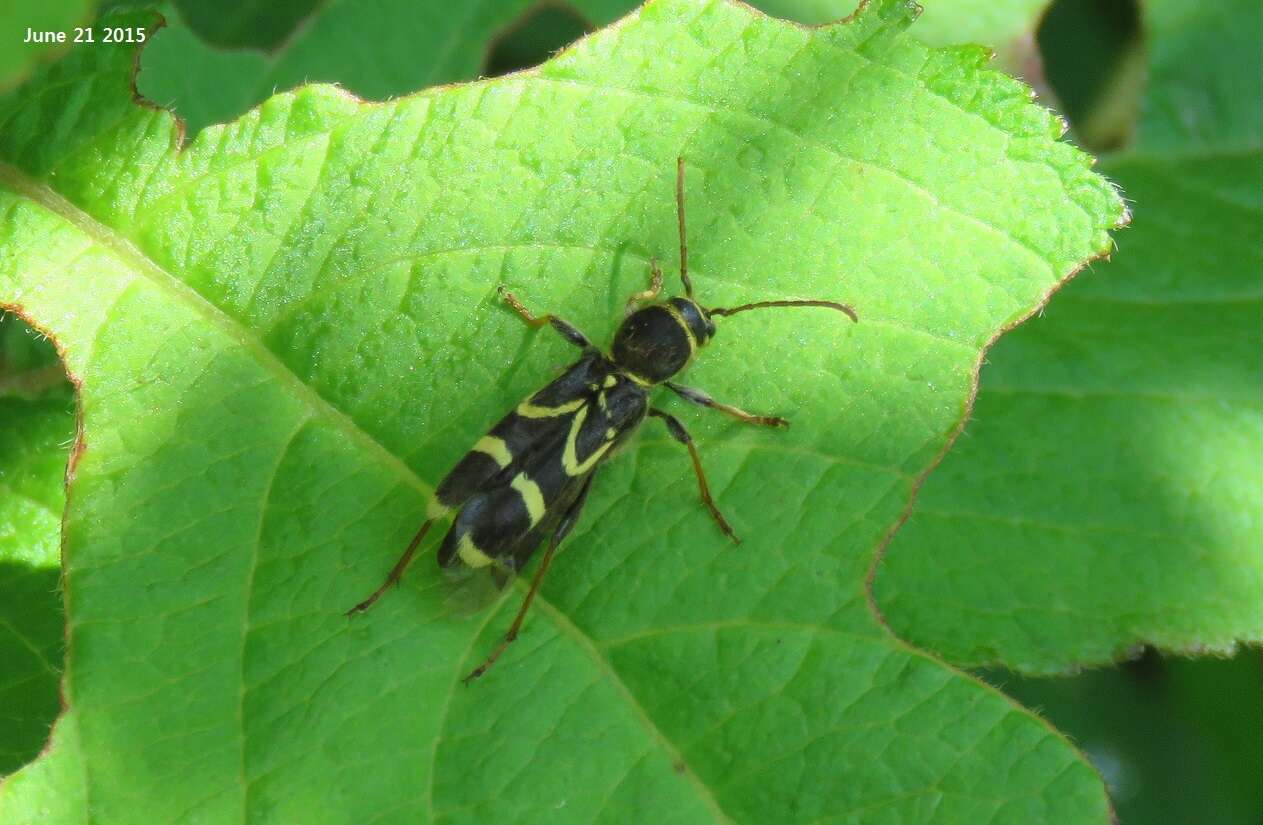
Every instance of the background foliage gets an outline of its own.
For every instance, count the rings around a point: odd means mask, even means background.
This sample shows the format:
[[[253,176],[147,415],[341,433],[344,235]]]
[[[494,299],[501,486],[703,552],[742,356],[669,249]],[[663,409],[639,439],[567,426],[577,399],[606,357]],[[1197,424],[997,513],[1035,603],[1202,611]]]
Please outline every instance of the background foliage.
[[[1148,643],[1183,652],[1222,649],[1259,636],[1258,528],[1249,516],[1260,486],[1249,457],[1260,452],[1257,295],[1259,138],[1257,73],[1245,72],[1260,13],[1248,2],[1211,7],[1168,0],[1148,7],[1143,44],[1095,27],[1089,4],[1077,4],[1080,26],[1042,43],[1052,87],[1040,73],[1032,42],[1042,3],[987,4],[987,15],[965,3],[932,3],[913,33],[934,43],[983,41],[998,45],[1002,63],[1064,99],[1075,136],[1095,147],[1118,148],[1104,166],[1134,201],[1135,225],[1118,237],[1120,255],[1065,288],[1042,317],[1009,335],[991,352],[971,428],[923,489],[917,510],[890,545],[875,586],[883,614],[900,635],[961,665],[1001,664],[1037,675],[1105,663]],[[336,80],[371,98],[472,76],[488,66],[515,68],[628,10],[625,4],[592,2],[501,34],[526,9],[526,3],[483,3],[474,17],[406,15],[386,3],[357,4],[355,13],[333,1],[288,35],[310,9],[241,4],[241,17],[208,22],[167,9],[174,23],[142,55],[140,90],[189,118],[190,130],[235,117],[273,91],[307,79]],[[984,675],[1072,732],[1105,774],[1124,822],[1252,822],[1263,809],[1250,767],[1261,764],[1256,742],[1239,734],[1260,707],[1258,659],[1169,663],[1151,656],[1121,672],[1101,671],[1071,680],[1030,680],[990,670]],[[60,621],[50,589],[61,494],[56,480],[71,422],[64,386],[48,385],[47,358],[9,321],[7,360],[4,473],[16,495],[6,496],[5,593],[14,592],[0,616],[11,672],[0,674],[16,713],[0,720],[0,756],[14,768],[34,755],[57,706],[54,684]],[[785,3],[767,9],[812,23],[848,14],[838,3]],[[1067,53],[1081,76],[1052,74]],[[217,46],[263,46],[268,52],[222,52]],[[355,51],[364,42],[384,44],[371,57]]]

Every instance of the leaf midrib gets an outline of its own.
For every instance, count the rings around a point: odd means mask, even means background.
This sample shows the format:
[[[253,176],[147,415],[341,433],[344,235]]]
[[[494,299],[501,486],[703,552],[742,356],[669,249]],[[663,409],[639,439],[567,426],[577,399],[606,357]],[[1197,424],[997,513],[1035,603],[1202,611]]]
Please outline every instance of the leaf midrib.
[[[110,251],[157,287],[166,291],[245,349],[284,386],[313,411],[312,417],[325,419],[357,445],[391,469],[427,500],[433,490],[412,469],[348,416],[299,379],[274,353],[246,331],[241,324],[149,258],[129,240],[98,221],[47,186],[32,180],[6,162],[0,161],[0,183],[52,212],[80,230],[95,243]],[[600,654],[595,642],[539,592],[534,600],[552,620],[562,634],[568,636],[590,656],[615,690],[624,696],[652,739],[656,740],[673,762],[685,762],[682,755],[653,721],[608,660]],[[693,769],[684,771],[717,823],[730,823],[714,795]],[[526,590],[525,580],[517,579],[514,583],[518,590]],[[441,728],[436,735],[436,744],[442,737]],[[431,762],[432,776],[437,766]]]

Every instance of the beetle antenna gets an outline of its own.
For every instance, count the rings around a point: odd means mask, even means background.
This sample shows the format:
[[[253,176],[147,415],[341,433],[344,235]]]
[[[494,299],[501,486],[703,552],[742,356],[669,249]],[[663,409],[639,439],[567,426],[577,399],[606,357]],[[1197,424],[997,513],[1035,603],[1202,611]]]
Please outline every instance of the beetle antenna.
[[[830,308],[842,312],[851,318],[853,322],[858,322],[858,317],[854,309],[848,305],[829,301],[817,300],[776,300],[751,303],[731,308],[712,308],[704,310],[708,316],[728,316],[753,309],[773,307],[788,307],[801,306]]]
[[[686,295],[691,299],[693,295],[693,288],[688,274],[685,214],[685,168],[683,156],[677,156],[677,172],[676,191],[680,255],[680,275],[685,288]]]

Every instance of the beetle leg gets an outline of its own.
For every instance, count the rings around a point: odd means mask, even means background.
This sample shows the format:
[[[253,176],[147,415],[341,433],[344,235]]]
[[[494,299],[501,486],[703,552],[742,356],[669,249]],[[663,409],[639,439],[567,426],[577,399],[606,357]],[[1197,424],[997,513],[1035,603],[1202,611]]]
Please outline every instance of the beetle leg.
[[[651,270],[651,279],[649,288],[632,294],[627,301],[625,309],[625,315],[631,315],[641,302],[654,300],[660,293],[663,283],[662,272],[654,257],[650,262]]]
[[[740,543],[740,539],[735,534],[731,527],[714,502],[702,467],[699,454],[690,436],[678,419],[663,411],[651,407],[649,415],[663,419],[671,436],[688,448],[703,502],[723,532],[736,543]]]
[[[398,584],[407,568],[413,559],[417,548],[433,523],[435,519],[430,519],[423,524],[403,554],[394,566],[381,586],[368,597],[346,612],[345,615],[350,616],[365,612],[392,586]]]
[[[517,637],[529,609],[558,547],[574,526],[585,503],[592,476],[589,476],[577,498],[561,519],[550,540],[549,545],[532,579],[531,584],[514,620],[506,634],[498,645],[484,661],[462,680],[467,686],[486,672]]]
[[[549,314],[535,316],[511,293],[502,286],[497,289],[505,300],[522,319],[526,323],[535,329],[548,324],[570,343],[585,349],[594,349],[593,345],[587,337],[575,327],[559,317]]]

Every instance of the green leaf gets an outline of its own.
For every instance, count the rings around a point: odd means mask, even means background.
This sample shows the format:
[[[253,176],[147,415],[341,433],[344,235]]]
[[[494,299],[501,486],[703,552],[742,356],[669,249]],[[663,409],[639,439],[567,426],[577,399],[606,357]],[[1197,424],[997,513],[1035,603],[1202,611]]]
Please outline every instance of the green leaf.
[[[453,14],[451,3],[428,0],[329,0],[273,55],[251,50],[223,51],[201,41],[195,29],[177,24],[157,32],[152,46],[144,51],[138,85],[142,94],[179,114],[192,135],[209,125],[234,119],[278,90],[287,90],[305,82],[332,81],[367,99],[382,100],[426,86],[475,78],[483,69],[490,42],[535,4],[533,0],[499,0],[470,4],[468,14]],[[633,4],[622,3],[624,12]]]
[[[60,708],[57,687],[60,675],[64,626],[58,590],[60,521],[65,501],[63,478],[74,427],[71,397],[59,367],[52,365],[62,379],[47,386],[44,365],[23,372],[18,365],[42,360],[23,339],[31,338],[8,316],[0,315],[0,339],[6,344],[0,364],[0,593],[5,595],[0,601],[0,775],[10,773],[37,755],[48,736],[49,727]]]
[[[1263,524],[1256,515],[1263,488],[1257,457],[1263,450],[1263,326],[1259,325],[1263,192],[1263,85],[1245,45],[1263,32],[1263,11],[1254,3],[1202,4],[1169,2],[1150,9],[1151,76],[1139,146],[1109,160],[1106,167],[1135,201],[1135,225],[1120,236],[1117,258],[1076,280],[1051,304],[1047,316],[1004,339],[990,356],[971,430],[922,490],[915,515],[894,539],[876,582],[878,603],[898,634],[964,665],[995,662],[1032,673],[1055,672],[1124,656],[1145,643],[1180,652],[1227,651],[1237,642],[1263,639]],[[1206,56],[1193,71],[1190,54]]]
[[[426,86],[472,79],[489,70],[488,57],[494,45],[539,7],[535,0],[488,0],[470,5],[467,15],[453,14],[447,0],[330,0],[316,9],[294,35],[271,54],[255,50],[222,50],[223,38],[205,28],[201,10],[184,25],[175,16],[143,53],[138,88],[143,95],[180,115],[192,136],[208,125],[235,119],[273,93],[307,82],[332,81],[369,100],[383,100]],[[1029,41],[1046,0],[1011,0],[984,2],[977,0],[935,0],[917,26],[917,38],[932,44],[1000,43],[1002,65],[1019,68],[1027,50],[1018,47],[1023,38]],[[753,5],[774,15],[812,25],[840,19],[854,13],[856,0],[760,0]],[[571,0],[565,5],[594,25],[605,24],[631,11],[637,5],[630,0]],[[213,17],[236,25],[240,18],[223,14],[216,5]],[[203,5],[180,3],[180,11],[187,16]],[[243,2],[241,20],[250,20],[249,5]]]
[[[271,48],[282,42],[320,4],[318,0],[220,0],[214,3],[199,2],[195,0],[172,0],[182,16],[202,40],[224,47],[244,47]]]
[[[15,315],[0,311],[0,397],[37,398],[53,387],[65,382],[65,374],[60,368],[55,349],[47,337],[32,328]]]
[[[1263,77],[1255,70],[1259,35],[1263,30],[1263,11],[1255,3],[1239,0],[1204,5],[1193,0],[1167,0],[1145,7],[1146,25],[1151,37],[1148,91],[1143,104],[1138,140],[1140,149],[1165,155],[1218,155],[1228,151],[1258,152],[1263,139]]]
[[[660,0],[530,73],[369,105],[322,85],[285,95],[181,148],[170,116],[133,105],[128,51],[79,50],[7,104],[0,128],[0,302],[18,306],[55,334],[81,387],[83,439],[63,528],[70,652],[63,689],[69,705],[47,754],[4,785],[0,822],[88,820],[110,822],[535,820],[1107,822],[1103,787],[1077,751],[1033,714],[890,636],[871,609],[864,585],[877,548],[899,521],[918,482],[961,423],[983,348],[1086,259],[1103,251],[1123,211],[1119,198],[1018,83],[984,68],[980,50],[928,50],[902,33],[913,17],[907,4],[877,1],[851,23],[807,31],[727,2]],[[663,398],[693,429],[720,504],[745,540],[733,549],[702,510],[686,454],[652,427],[601,475],[584,518],[554,565],[522,637],[474,688],[458,682],[503,633],[523,586],[479,616],[453,615],[433,564],[424,561],[371,613],[352,623],[340,613],[376,586],[416,527],[433,484],[497,417],[574,354],[554,337],[532,335],[495,297],[499,283],[605,340],[628,293],[644,286],[649,259],[674,260],[674,159],[687,157],[691,260],[699,297],[715,304],[783,294],[847,299],[861,309],[861,324],[811,310],[729,319],[687,379],[724,399],[793,418],[789,432],[752,431]]]
[[[1249,823],[1263,808],[1263,789],[1258,781],[1258,766],[1263,763],[1263,743],[1255,733],[1263,727],[1263,703],[1259,703],[1259,686],[1263,678],[1263,660],[1257,650],[1244,650],[1231,660],[1162,658],[1152,652],[1121,667],[1088,671],[1071,679],[1019,678],[1009,672],[988,675],[1000,689],[1052,720],[1079,744],[1103,773],[1120,822],[1155,823]]]
[[[0,92],[23,80],[35,65],[66,48],[61,42],[28,42],[28,29],[40,33],[52,32],[64,34],[64,43],[73,43],[75,35],[75,27],[84,25],[93,6],[92,0],[7,0],[0,8]]]
[[[1040,19],[1051,0],[926,0],[924,17],[918,22],[916,36],[924,42],[936,45],[945,45],[965,43],[993,44],[1003,50],[1020,38],[1033,38]]]

